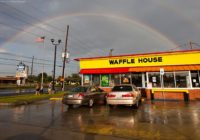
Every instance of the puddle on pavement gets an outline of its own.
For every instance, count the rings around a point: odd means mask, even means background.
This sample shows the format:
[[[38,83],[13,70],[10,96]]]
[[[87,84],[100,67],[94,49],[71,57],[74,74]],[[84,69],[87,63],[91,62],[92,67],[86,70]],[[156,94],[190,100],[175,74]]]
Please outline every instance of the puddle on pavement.
[[[179,129],[189,123],[191,125],[187,127],[192,129],[199,128],[200,120],[199,122],[200,114],[198,106],[200,103],[194,103],[174,102],[154,102],[150,103],[145,103],[141,106],[140,106],[138,110],[135,110],[130,107],[120,107],[110,108],[107,106],[100,107],[100,106],[90,109],[86,107],[81,107],[73,109],[70,109],[63,113],[62,118],[62,122],[64,122],[63,126],[67,126],[71,129],[80,131],[86,133],[118,136],[120,137],[142,139],[163,139],[163,137],[166,139],[176,139],[185,140],[191,138],[185,134],[187,134],[187,129]],[[199,137],[198,133],[196,137]]]
[[[192,134],[193,138],[200,138],[200,133],[195,130],[200,130],[200,112],[199,105],[200,107],[200,102],[192,102],[188,104],[181,102],[144,102],[138,109],[134,109],[131,107],[127,107],[119,106],[112,108],[105,106],[99,105],[92,108],[88,108],[87,106],[83,106],[75,108],[69,108],[65,105],[60,102],[52,101],[43,101],[35,104],[24,106],[17,107],[6,110],[0,110],[1,117],[12,116],[14,121],[24,121],[30,123],[42,125],[47,126],[50,122],[53,128],[68,129],[72,131],[76,131],[81,132],[88,134],[93,134],[110,135],[120,137],[140,139],[156,139],[158,140],[163,138],[168,139],[176,139],[185,140],[191,138],[187,134]],[[93,139],[93,135],[86,135],[84,138]]]

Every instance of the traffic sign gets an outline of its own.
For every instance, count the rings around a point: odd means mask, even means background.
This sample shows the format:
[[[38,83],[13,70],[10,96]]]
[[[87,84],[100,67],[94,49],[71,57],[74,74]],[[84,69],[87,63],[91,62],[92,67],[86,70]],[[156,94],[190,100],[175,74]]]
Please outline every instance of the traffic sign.
[[[163,75],[164,75],[164,68],[160,68],[160,74]]]

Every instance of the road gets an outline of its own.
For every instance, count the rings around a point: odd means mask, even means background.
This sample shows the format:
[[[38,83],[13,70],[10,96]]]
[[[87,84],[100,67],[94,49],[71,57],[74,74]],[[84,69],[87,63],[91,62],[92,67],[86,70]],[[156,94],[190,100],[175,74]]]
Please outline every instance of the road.
[[[10,96],[15,95],[30,94],[34,94],[35,92],[35,88],[22,88],[20,89],[0,89],[0,96]],[[44,88],[44,92],[47,93],[48,91],[48,89],[46,88]],[[61,89],[60,87],[57,87],[55,88],[57,91]]]
[[[0,96],[5,96],[16,95],[28,93],[28,94],[32,94],[36,91],[35,90],[34,88],[29,88],[31,89],[0,89]]]
[[[111,108],[104,105],[97,105],[92,108],[86,106],[74,108],[69,108],[61,103],[60,101],[46,101],[48,100],[29,105],[14,107],[0,107],[0,140],[127,140],[129,139],[140,140],[138,139],[147,140],[200,140],[200,102],[193,102],[186,104],[183,102],[156,102],[144,101],[138,109],[134,109],[131,107],[127,107],[119,106]]]

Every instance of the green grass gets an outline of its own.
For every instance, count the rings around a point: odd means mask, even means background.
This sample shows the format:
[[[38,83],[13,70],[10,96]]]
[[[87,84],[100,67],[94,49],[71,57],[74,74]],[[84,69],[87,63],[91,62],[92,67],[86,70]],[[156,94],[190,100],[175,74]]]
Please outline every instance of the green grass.
[[[32,102],[41,100],[48,99],[54,97],[54,98],[57,97],[62,97],[64,94],[64,92],[57,92],[57,93],[49,95],[50,94],[45,94],[37,95],[33,94],[29,95],[22,95],[14,96],[0,97],[0,103],[9,103],[14,105],[17,104],[15,105],[20,104],[25,104],[32,103]]]

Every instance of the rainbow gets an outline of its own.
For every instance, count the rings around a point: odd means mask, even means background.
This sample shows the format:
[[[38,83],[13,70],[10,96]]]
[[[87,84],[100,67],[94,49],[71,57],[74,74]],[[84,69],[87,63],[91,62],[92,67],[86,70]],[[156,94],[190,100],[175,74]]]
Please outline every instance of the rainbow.
[[[150,26],[130,17],[127,16],[117,15],[106,13],[69,13],[71,14],[66,14],[56,17],[49,19],[44,20],[43,24],[44,23],[49,23],[54,20],[57,20],[68,17],[82,17],[87,16],[102,17],[109,18],[114,20],[118,20],[123,22],[127,22],[133,24],[135,26],[152,34],[161,40],[165,43],[171,44],[172,49],[173,48],[177,47],[177,44],[173,41],[168,38],[163,34],[156,30]],[[4,46],[6,43],[11,42],[16,38],[23,34],[24,32],[24,31],[28,31],[34,28],[35,27],[29,27],[25,29],[23,29],[25,30],[16,34],[7,40],[6,39],[5,43],[1,45]],[[34,25],[38,25],[42,23],[37,23]]]

